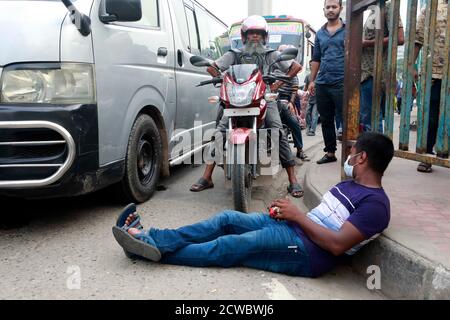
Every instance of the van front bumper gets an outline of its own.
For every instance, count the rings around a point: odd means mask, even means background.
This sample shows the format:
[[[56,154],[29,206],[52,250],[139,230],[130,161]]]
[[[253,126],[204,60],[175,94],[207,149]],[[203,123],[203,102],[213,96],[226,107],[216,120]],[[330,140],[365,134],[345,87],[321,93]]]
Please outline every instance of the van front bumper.
[[[98,110],[97,105],[48,105],[34,104],[16,105],[0,105],[0,194],[32,198],[71,196],[91,192],[98,188],[99,156],[98,127]]]

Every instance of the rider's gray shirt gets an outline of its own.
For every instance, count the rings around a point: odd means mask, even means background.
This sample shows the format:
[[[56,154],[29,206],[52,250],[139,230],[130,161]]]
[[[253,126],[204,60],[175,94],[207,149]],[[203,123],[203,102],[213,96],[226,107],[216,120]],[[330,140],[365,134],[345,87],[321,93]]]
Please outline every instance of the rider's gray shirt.
[[[236,58],[236,54],[230,51],[229,51],[222,56],[222,57],[215,61],[215,63],[219,68],[222,72],[226,70],[231,66],[237,64],[235,60]],[[264,72],[266,72],[269,65],[276,61],[280,54],[278,51],[274,51],[267,54],[265,61],[268,63],[264,65]],[[284,61],[275,64],[274,68],[279,70],[284,73],[288,72],[294,60]]]

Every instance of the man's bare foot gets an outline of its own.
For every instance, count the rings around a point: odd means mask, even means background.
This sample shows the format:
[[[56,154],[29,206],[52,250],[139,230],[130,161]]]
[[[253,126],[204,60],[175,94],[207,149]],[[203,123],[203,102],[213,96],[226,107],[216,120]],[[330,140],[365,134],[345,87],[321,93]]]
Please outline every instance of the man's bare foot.
[[[135,236],[141,233],[143,228],[139,221],[139,223],[134,227],[136,228],[132,228],[128,229],[128,233],[134,237]],[[137,218],[138,217],[137,213],[132,213],[134,214],[130,214],[125,223],[126,226],[130,226]]]

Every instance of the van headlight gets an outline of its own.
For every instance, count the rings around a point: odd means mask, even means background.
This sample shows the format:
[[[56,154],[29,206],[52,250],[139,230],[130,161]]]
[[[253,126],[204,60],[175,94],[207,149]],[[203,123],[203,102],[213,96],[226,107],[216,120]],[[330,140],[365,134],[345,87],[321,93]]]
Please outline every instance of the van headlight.
[[[50,68],[35,66],[29,68],[13,69],[9,70],[4,68],[2,78],[0,103],[33,103],[56,104],[96,104],[96,99],[95,78],[92,64],[72,63],[60,63],[58,67]]]

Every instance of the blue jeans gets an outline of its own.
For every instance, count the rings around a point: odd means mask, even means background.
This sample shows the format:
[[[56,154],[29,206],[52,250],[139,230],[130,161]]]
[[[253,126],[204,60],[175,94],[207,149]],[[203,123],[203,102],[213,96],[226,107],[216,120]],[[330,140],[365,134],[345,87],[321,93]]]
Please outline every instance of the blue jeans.
[[[307,108],[306,115],[306,121],[308,129],[308,132],[315,133],[317,127],[319,115],[317,109],[317,104],[315,103],[309,103]]]
[[[289,109],[288,104],[279,101],[279,106],[280,116],[282,123],[288,127],[291,130],[294,142],[294,146],[298,149],[303,149],[302,131],[301,128],[300,124],[296,117],[291,113]]]
[[[372,122],[371,118],[372,114],[372,109],[373,87],[373,77],[370,78],[361,83],[360,96],[360,123],[362,127],[363,131],[371,131]],[[385,93],[383,93],[381,101],[379,131],[379,132],[383,132],[383,122],[385,103]]]
[[[263,214],[247,214],[231,211],[224,211],[208,220],[175,230],[166,230],[150,229],[149,234],[154,240],[163,257],[161,262],[166,264],[181,265],[196,267],[206,267],[213,266],[226,268],[240,266],[296,276],[312,277],[309,257],[301,239],[291,227],[285,222],[278,222]]]

